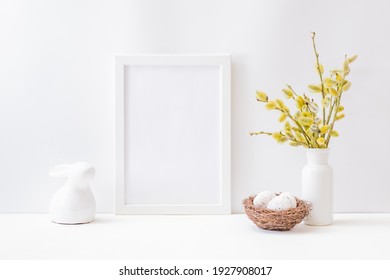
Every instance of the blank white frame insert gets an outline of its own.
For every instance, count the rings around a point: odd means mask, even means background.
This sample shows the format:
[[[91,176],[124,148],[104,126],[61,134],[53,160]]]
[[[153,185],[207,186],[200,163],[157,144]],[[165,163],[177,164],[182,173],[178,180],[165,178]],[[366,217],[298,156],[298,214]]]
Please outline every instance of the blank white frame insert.
[[[230,214],[230,105],[230,55],[131,55],[129,56],[116,56],[116,214]]]

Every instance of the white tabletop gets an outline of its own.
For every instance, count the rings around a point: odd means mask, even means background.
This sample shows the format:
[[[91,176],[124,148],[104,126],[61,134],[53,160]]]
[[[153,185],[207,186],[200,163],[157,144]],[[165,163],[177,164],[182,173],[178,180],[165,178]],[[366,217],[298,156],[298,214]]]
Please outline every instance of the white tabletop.
[[[251,223],[244,214],[199,216],[183,215],[141,216],[137,215],[119,216],[111,214],[99,214],[93,223],[82,225],[61,225],[50,222],[48,215],[40,214],[0,214],[0,259],[197,259],[341,259],[390,259],[390,214],[335,214],[335,224],[328,226],[316,227],[300,224],[288,232],[278,232],[261,230]]]

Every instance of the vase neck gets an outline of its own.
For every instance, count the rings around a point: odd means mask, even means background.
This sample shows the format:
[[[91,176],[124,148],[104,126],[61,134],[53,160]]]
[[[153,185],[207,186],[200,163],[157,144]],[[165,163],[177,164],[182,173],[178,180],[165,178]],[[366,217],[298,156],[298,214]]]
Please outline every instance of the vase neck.
[[[307,149],[306,151],[306,155],[308,163],[310,164],[314,164],[327,165],[328,163],[329,150],[327,149]]]

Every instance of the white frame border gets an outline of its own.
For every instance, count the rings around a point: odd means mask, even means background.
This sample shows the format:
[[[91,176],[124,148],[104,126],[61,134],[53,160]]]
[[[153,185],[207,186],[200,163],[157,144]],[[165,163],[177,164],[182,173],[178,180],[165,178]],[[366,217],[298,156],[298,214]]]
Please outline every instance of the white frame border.
[[[116,214],[231,214],[231,61],[230,55],[119,55],[115,57],[116,109]],[[221,102],[220,106],[221,110],[221,129],[220,133],[221,145],[221,181],[220,191],[221,197],[221,204],[205,205],[191,205],[187,204],[161,205],[157,204],[153,205],[133,205],[125,203],[125,131],[124,74],[124,68],[128,65],[188,65],[192,66],[201,65],[213,65],[220,66]]]

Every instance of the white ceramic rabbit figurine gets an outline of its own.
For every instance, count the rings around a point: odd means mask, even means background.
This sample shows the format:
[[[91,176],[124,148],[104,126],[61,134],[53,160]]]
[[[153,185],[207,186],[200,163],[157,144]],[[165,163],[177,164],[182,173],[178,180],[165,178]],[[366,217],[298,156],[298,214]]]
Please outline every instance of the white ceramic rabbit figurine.
[[[95,216],[96,208],[94,196],[89,187],[88,182],[94,178],[95,174],[95,169],[91,164],[84,162],[79,162],[72,164],[64,164],[54,167],[50,172],[50,176],[55,177],[63,177],[67,178],[67,182],[55,194],[51,201],[50,208],[50,214],[52,222],[63,224],[77,224],[88,223],[94,220]]]

